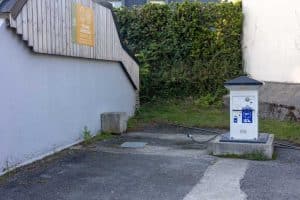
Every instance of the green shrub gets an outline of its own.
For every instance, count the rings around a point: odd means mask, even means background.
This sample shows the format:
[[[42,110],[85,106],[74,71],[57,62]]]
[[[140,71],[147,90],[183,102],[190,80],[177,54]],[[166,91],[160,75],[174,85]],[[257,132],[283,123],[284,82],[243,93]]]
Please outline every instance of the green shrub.
[[[140,63],[141,79],[141,91],[140,95],[142,103],[143,102],[159,98],[172,98],[192,96],[195,97],[211,95],[215,97],[220,97],[225,91],[223,85],[224,81],[242,74],[242,60],[241,43],[242,21],[243,21],[241,3],[212,3],[186,2],[164,5],[148,4],[142,7],[128,8],[124,8],[115,10],[119,22],[121,35],[123,43],[136,55]]]
[[[222,101],[221,103],[217,96],[213,96],[210,94],[205,95],[207,96],[202,96],[196,99],[194,102],[195,105],[201,108],[207,108],[213,105],[217,107],[220,107],[222,103]]]
[[[83,134],[84,143],[87,144],[91,143],[93,136],[91,135],[91,131],[89,130],[87,126],[85,126],[83,130],[82,136]]]
[[[90,130],[89,130],[87,126],[85,126],[82,132],[83,138],[84,139],[83,144],[85,145],[89,145],[95,142],[109,139],[113,137],[113,135],[112,134],[107,132],[103,132],[99,131],[95,136],[92,135]]]

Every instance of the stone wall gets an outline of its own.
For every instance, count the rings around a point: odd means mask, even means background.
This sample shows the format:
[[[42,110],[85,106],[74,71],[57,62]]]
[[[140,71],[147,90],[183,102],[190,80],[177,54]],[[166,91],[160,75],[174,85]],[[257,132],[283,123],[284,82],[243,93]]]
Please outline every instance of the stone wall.
[[[282,83],[266,82],[264,86],[260,90],[260,117],[265,118],[284,120],[300,121],[300,84],[292,84]]]

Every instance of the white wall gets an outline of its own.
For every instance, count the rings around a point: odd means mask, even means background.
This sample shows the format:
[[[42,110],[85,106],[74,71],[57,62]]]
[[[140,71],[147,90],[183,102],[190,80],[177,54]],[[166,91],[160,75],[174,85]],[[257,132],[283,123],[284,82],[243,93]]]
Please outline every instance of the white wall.
[[[6,165],[13,166],[20,164],[71,144],[82,139],[82,130],[85,125],[95,134],[101,127],[100,122],[100,114],[104,112],[110,112],[114,111],[125,112],[129,115],[133,115],[135,104],[135,91],[125,74],[119,63],[96,61],[92,60],[34,54],[15,33],[4,25],[0,26],[0,122],[0,173]]]
[[[3,18],[2,20],[0,17],[0,27],[5,24],[3,23],[5,22]]]
[[[243,7],[245,19],[244,26],[244,45],[243,43],[244,52],[245,70],[254,78],[265,81],[300,83],[300,0],[243,0]]]

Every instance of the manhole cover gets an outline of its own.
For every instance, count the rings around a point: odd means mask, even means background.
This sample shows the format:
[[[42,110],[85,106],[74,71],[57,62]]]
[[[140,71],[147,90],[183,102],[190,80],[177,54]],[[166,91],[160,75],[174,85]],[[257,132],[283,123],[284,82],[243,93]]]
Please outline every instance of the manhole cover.
[[[144,148],[147,143],[143,142],[126,142],[120,145],[122,146],[120,147],[125,148]]]

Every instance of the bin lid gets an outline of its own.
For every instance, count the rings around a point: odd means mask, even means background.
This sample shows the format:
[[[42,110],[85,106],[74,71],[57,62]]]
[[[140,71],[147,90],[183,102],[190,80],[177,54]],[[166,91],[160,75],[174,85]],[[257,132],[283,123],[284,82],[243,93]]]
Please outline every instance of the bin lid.
[[[240,77],[230,80],[224,83],[225,87],[227,85],[263,85],[263,83],[254,79],[250,78],[247,76],[240,76]]]

